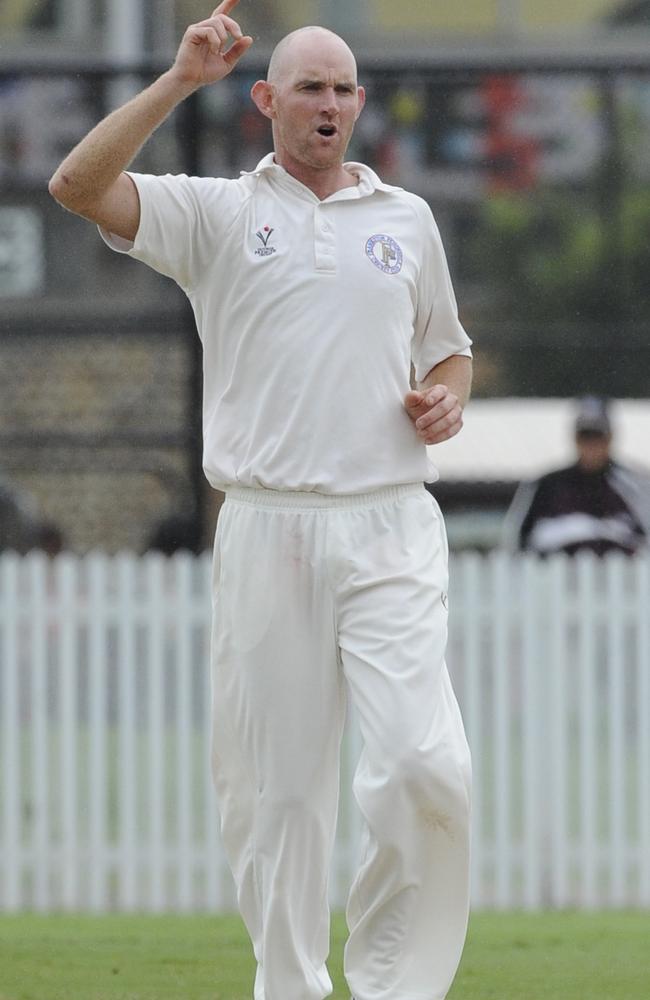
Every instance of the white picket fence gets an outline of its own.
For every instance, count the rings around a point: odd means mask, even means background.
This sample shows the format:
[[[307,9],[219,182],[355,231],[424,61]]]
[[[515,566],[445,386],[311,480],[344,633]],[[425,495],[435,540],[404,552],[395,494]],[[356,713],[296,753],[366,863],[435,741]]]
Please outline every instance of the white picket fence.
[[[232,886],[220,844],[218,819],[208,767],[209,701],[210,559],[92,555],[84,558],[3,555],[0,566],[0,910],[225,910],[235,908]],[[496,556],[455,556],[451,569],[449,664],[465,719],[474,761],[473,903],[475,907],[650,907],[650,559],[557,559],[541,560]],[[351,777],[359,748],[358,730],[351,724],[344,745],[341,812],[331,890],[332,905],[342,907],[356,862],[360,820],[351,794]]]

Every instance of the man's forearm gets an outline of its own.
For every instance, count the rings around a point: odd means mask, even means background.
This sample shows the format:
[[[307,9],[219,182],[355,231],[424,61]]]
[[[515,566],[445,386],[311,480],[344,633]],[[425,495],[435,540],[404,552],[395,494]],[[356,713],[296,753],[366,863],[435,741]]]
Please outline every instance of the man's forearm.
[[[418,391],[423,391],[435,385],[445,385],[451,392],[457,396],[460,405],[463,409],[470,397],[472,381],[472,359],[461,355],[455,355],[449,357],[431,369],[423,381],[417,385]]]
[[[167,71],[145,90],[101,121],[71,152],[63,161],[51,179],[49,188],[54,197],[67,208],[81,214],[107,190],[130,164],[146,141],[181,101],[196,88],[181,81],[171,71]]]
[[[238,24],[229,15],[239,0],[223,0],[209,17],[188,27],[179,46],[173,66],[149,87],[101,122],[68,155],[50,180],[49,191],[66,208],[95,222],[126,239],[134,239],[138,229],[140,217],[139,197],[134,184],[123,173],[133,160],[144,143],[182,100],[199,87],[214,83],[228,75],[253,43],[252,37],[243,34]]]

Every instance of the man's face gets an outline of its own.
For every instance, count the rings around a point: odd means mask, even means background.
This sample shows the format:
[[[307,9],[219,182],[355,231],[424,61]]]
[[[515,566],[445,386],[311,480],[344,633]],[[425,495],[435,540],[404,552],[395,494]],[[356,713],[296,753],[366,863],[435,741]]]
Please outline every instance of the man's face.
[[[578,454],[578,463],[583,470],[589,472],[598,472],[605,468],[610,460],[611,435],[593,431],[582,431],[576,434],[576,442]]]
[[[287,54],[284,71],[271,85],[272,89],[274,134],[277,160],[286,167],[295,166],[321,170],[330,169],[342,163],[356,122],[364,103],[364,90],[357,86],[355,61],[347,48],[339,39],[315,31],[295,40]]]

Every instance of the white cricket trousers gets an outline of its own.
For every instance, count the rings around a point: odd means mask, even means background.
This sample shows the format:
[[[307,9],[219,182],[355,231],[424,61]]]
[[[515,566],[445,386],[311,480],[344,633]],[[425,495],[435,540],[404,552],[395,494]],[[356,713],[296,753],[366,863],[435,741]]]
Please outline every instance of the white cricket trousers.
[[[349,895],[345,976],[355,1000],[443,1000],[460,961],[468,918],[470,757],[462,723],[444,660],[447,631],[447,544],[438,504],[421,485],[413,483],[359,497],[244,489],[229,490],[219,516],[214,558],[213,711],[213,768],[222,821],[223,842],[236,884],[239,906],[253,944],[257,965],[254,1000],[321,1000],[333,991],[326,965],[329,948],[328,876],[337,816],[340,747],[348,691],[358,715],[364,747],[352,787],[367,828],[361,866]]]

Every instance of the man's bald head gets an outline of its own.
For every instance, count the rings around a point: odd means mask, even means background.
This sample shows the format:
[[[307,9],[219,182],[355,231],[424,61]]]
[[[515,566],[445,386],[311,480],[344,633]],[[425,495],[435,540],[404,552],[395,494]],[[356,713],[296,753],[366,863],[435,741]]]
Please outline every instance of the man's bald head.
[[[323,55],[328,51],[337,51],[339,56],[349,56],[350,64],[354,69],[354,77],[356,81],[356,60],[350,48],[342,38],[328,29],[318,26],[306,26],[289,33],[278,43],[273,52],[269,64],[267,74],[267,81],[276,86],[295,65],[296,58],[309,48],[315,45],[323,49]]]
[[[272,121],[275,161],[296,178],[309,186],[321,198],[351,184],[350,174],[343,168],[344,157],[356,122],[365,102],[365,89],[358,85],[356,61],[347,44],[335,33],[321,27],[308,27],[292,32],[279,43],[272,55],[266,80],[258,80],[252,87],[251,96],[259,111]]]

